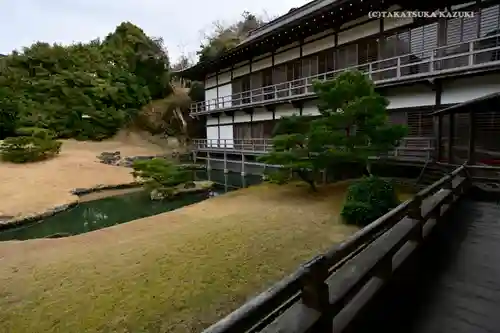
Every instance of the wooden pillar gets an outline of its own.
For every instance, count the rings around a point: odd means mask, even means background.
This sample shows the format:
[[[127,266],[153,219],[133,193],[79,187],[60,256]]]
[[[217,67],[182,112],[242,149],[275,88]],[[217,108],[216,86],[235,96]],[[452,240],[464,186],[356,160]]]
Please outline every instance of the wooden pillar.
[[[434,123],[436,136],[435,149],[435,160],[437,161],[441,161],[443,156],[442,147],[442,137],[443,117],[440,113],[439,115],[434,117]]]
[[[474,111],[470,109],[469,114],[469,140],[468,159],[468,163],[471,164],[475,164],[475,150],[476,128],[476,116]]]
[[[436,144],[436,148],[437,160],[440,161],[443,159],[443,115],[439,114],[437,118]]]
[[[448,163],[452,164],[454,162],[453,149],[454,145],[455,127],[455,114],[450,112],[449,117],[449,131],[448,150]]]
[[[227,152],[224,148],[224,174],[227,174],[228,172],[227,162],[228,158],[227,156]]]
[[[245,176],[246,175],[245,168],[245,156],[242,152],[241,157],[241,176]]]

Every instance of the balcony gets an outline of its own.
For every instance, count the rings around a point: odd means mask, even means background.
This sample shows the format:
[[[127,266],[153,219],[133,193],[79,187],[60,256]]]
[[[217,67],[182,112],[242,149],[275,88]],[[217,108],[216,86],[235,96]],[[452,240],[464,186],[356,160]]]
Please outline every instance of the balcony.
[[[358,70],[365,73],[374,81],[377,86],[383,86],[434,77],[470,72],[483,71],[495,67],[500,67],[500,33],[468,42],[444,46],[435,49],[418,52],[381,60],[311,76],[222,97],[192,104],[190,110],[190,115],[195,116],[219,112],[239,110],[247,108],[256,107],[314,97],[313,82],[317,80],[321,81],[333,79],[337,75],[346,70]]]
[[[194,139],[192,143],[192,149],[197,152],[207,152],[233,154],[256,155],[262,155],[272,150],[272,139],[266,138],[253,138],[249,139]],[[427,137],[407,137],[402,140],[400,146],[386,155],[377,157],[378,158],[386,158],[400,160],[409,162],[413,161],[417,162],[429,160],[433,157],[434,147],[434,139]]]

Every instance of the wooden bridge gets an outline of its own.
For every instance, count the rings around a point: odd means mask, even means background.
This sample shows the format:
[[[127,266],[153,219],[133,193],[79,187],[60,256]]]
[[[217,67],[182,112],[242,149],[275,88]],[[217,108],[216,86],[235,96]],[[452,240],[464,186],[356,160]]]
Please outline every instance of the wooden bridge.
[[[500,332],[500,204],[494,191],[487,191],[476,180],[475,171],[481,167],[463,164],[374,222],[358,232],[341,244],[305,263],[295,272],[203,332],[205,333],[254,332],[276,333],[337,332],[372,332],[377,329],[386,332],[444,333],[451,332]]]

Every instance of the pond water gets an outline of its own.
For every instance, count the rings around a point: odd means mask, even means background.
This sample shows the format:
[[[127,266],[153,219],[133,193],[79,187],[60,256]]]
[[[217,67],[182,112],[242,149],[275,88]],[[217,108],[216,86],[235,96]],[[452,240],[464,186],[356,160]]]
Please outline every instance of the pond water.
[[[170,201],[151,201],[148,194],[142,191],[137,191],[91,201],[83,202],[74,208],[43,220],[0,232],[0,241],[15,240],[22,240],[51,237],[61,237],[80,234],[111,226],[177,209],[192,204],[199,202],[208,198],[207,194],[198,194],[186,195],[178,199]],[[201,171],[194,174],[195,180],[211,180],[217,183],[211,195],[218,195],[230,191],[262,182],[260,176],[250,176],[243,177],[237,173],[225,174],[221,171]]]

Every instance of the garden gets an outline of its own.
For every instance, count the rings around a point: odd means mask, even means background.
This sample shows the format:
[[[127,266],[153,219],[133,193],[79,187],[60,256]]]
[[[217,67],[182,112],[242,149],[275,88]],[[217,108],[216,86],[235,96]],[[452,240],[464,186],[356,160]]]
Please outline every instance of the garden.
[[[387,124],[387,100],[375,92],[373,83],[359,72],[345,72],[334,80],[315,84],[321,116],[314,118],[299,116],[283,118],[275,129],[272,151],[260,159],[267,163],[282,165],[282,169],[266,174],[268,182],[215,197],[159,214],[69,237],[0,242],[0,296],[2,330],[9,332],[199,332],[281,278],[306,260],[337,243],[410,197],[412,192],[398,186],[390,179],[377,176],[377,169],[370,157],[393,149],[406,134],[406,128]],[[173,200],[184,192],[207,188],[214,184],[193,182],[189,171],[164,158],[133,161],[129,168],[93,162],[116,172],[125,172],[141,184],[152,199],[163,201]],[[16,130],[16,137],[4,140],[1,157],[24,166],[37,165],[63,159],[65,142],[61,147],[58,136],[48,129],[24,128]],[[320,180],[326,172],[334,181],[326,184]]]

